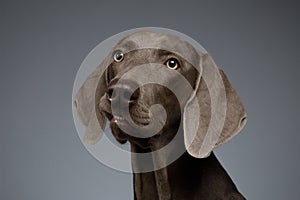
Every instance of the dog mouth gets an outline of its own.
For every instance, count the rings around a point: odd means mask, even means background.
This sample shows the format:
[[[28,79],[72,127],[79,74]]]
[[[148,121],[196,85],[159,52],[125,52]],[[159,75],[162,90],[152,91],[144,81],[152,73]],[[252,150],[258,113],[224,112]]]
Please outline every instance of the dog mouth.
[[[149,124],[150,120],[149,118],[141,117],[131,114],[131,119],[131,123],[128,119],[129,116],[125,116],[120,114],[116,114],[114,115],[106,111],[103,111],[110,124],[111,132],[113,134],[117,141],[123,144],[127,142],[127,140],[131,140],[135,137],[131,134],[134,132],[139,132],[138,128]]]
[[[134,128],[134,125],[141,126],[145,126],[149,125],[150,121],[150,118],[147,116],[138,116],[135,114],[131,114],[131,116],[127,116],[120,114],[118,114],[114,115],[108,112],[104,112],[106,117],[109,121],[111,125],[114,124],[121,127]],[[131,117],[131,120],[128,120],[129,117]],[[132,124],[133,123],[135,124]]]
[[[111,123],[116,123],[117,124],[122,123],[120,124],[124,123],[128,123],[126,119],[125,121],[125,118],[121,116],[113,116],[111,120],[110,119]]]
[[[109,120],[111,124],[115,124],[119,126],[123,126],[124,128],[124,126],[128,127],[130,126],[130,122],[129,124],[128,120],[125,119],[125,117],[117,115],[111,115],[111,119]]]

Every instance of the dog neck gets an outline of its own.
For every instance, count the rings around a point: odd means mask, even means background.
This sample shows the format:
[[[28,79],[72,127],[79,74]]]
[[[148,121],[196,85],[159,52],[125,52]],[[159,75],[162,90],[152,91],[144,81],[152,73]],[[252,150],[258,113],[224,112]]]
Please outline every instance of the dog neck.
[[[140,200],[140,199],[145,200],[170,200],[171,198],[170,183],[169,185],[168,172],[167,167],[165,167],[160,169],[153,171],[142,173],[134,173],[134,193],[135,199]],[[135,167],[132,168],[137,168],[141,163],[142,162],[135,157],[132,158],[132,162]],[[142,151],[146,151],[141,149],[137,146],[132,144],[131,149],[136,153],[142,153]],[[155,167],[155,163],[160,161],[155,161],[154,157],[152,163]],[[155,158],[158,159],[160,158]]]
[[[153,139],[151,143],[150,148],[146,149],[142,149],[142,148],[135,144],[131,143],[131,148],[132,152],[139,153],[144,153],[153,152],[160,149],[160,154],[151,154],[152,158],[150,162],[154,169],[157,168],[157,170],[152,171],[144,173],[134,173],[134,181],[135,199],[152,200],[168,200],[172,199],[171,184],[170,186],[169,172],[170,174],[168,167],[159,168],[160,165],[165,163],[168,156],[161,148],[165,146],[169,141],[173,139],[173,137],[161,140],[159,139]],[[132,156],[133,171],[141,168],[145,161],[141,159],[140,161],[138,157]],[[179,148],[179,147],[184,148],[183,137],[183,132],[179,130],[179,140],[177,137],[176,147]],[[164,135],[173,135],[166,132]]]
[[[137,200],[159,200],[182,199],[194,199],[195,195],[196,195],[205,199],[214,199],[217,197],[223,196],[227,194],[231,194],[232,192],[237,193],[237,189],[232,181],[213,153],[207,158],[198,159],[191,156],[188,152],[184,152],[176,161],[161,169],[143,173],[133,173],[134,191],[134,198]],[[139,147],[137,145],[131,144],[132,151],[139,153],[146,152],[146,150]],[[222,184],[226,185],[226,190],[222,187],[218,187],[214,186],[215,181],[218,184]],[[138,165],[140,161],[133,158],[132,162]],[[211,191],[215,191],[212,195]]]
[[[235,186],[226,172],[220,164],[213,153],[209,157],[201,159],[194,158],[185,152],[181,157],[166,167],[158,170],[142,173],[133,173],[134,191],[134,196],[136,200],[160,200],[183,199],[194,199],[195,195],[204,199],[212,199],[206,197],[211,196],[211,191],[214,191],[219,197],[228,192],[211,187],[216,179],[219,184],[223,184],[234,190],[236,190]]]

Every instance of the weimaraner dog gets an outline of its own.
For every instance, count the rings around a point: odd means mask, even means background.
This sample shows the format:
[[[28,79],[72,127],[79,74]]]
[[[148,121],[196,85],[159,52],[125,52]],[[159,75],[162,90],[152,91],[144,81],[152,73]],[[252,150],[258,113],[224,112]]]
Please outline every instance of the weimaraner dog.
[[[171,154],[159,154],[160,160],[167,160],[172,153],[183,148],[184,152],[175,160],[165,166],[152,171],[142,172],[133,170],[134,180],[134,199],[141,200],[167,200],[171,199],[182,200],[202,199],[209,200],[239,200],[244,198],[217,159],[212,151],[217,147],[228,141],[240,132],[246,122],[246,114],[243,104],[222,70],[218,68],[209,54],[201,52],[179,37],[171,34],[152,31],[138,31],[124,38],[115,45],[101,64],[86,80],[77,93],[74,102],[79,119],[86,128],[84,143],[94,144],[99,141],[107,121],[109,122],[111,131],[116,140],[122,144],[130,142],[131,152],[138,153],[148,153],[161,149],[176,137],[176,145],[171,146]],[[148,73],[136,75],[129,73],[140,66],[154,67],[155,71],[146,75],[161,80],[160,84],[150,82],[142,85],[138,82],[139,77]],[[147,127],[152,121],[156,127],[162,121],[164,123],[157,133],[147,138],[148,130],[138,128]],[[153,111],[152,106],[159,104],[164,108],[165,113],[159,114]],[[132,156],[133,169],[143,163],[139,159]],[[224,112],[222,126],[220,130],[220,134],[216,134],[219,121],[222,121],[222,108]],[[215,77],[210,73],[213,68],[218,72]],[[172,90],[164,85],[176,88],[177,94]],[[183,76],[189,86],[180,81]],[[196,109],[200,110],[198,115],[193,114]],[[100,73],[100,68],[105,69],[105,73]],[[222,84],[218,85],[218,80],[221,80]],[[170,72],[170,76],[164,75]],[[136,130],[145,130],[140,132]]]

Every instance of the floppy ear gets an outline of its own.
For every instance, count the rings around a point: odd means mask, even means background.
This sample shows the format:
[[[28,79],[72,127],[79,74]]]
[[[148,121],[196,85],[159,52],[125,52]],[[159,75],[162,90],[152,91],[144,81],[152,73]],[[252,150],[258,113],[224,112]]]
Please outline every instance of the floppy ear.
[[[228,141],[238,134],[244,126],[246,122],[246,113],[243,105],[238,95],[234,89],[223,71],[217,67],[210,55],[205,54],[202,55],[200,64],[202,67],[202,77],[199,76],[196,85],[194,93],[190,98],[184,109],[184,114],[183,121],[185,146],[190,155],[199,158],[203,158],[209,156],[212,150],[217,147]]]
[[[95,69],[87,78],[77,93],[75,97],[75,101],[74,103],[77,114],[78,117],[86,129],[85,134],[83,139],[85,143],[90,144],[94,144],[98,142],[101,138],[103,134],[106,122],[105,118],[102,114],[98,114],[96,108],[98,106],[97,101],[98,97],[103,96],[105,92],[107,87],[105,70],[105,66],[107,63],[106,59],[102,64]]]

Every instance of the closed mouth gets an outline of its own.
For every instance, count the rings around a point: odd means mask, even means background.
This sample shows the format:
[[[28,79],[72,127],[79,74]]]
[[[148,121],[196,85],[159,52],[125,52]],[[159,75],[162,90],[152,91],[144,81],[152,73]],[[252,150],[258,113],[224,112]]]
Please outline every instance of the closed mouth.
[[[123,126],[131,126],[130,123],[131,122],[127,122],[129,121],[125,119],[127,118],[121,115],[112,115],[111,113],[105,112],[104,111],[105,115],[110,122],[111,123]],[[145,126],[149,124],[149,119],[137,117],[136,115],[132,115],[132,118],[135,124]]]
[[[124,117],[120,116],[112,116],[114,117],[110,120],[115,123],[121,122],[125,120]]]
[[[125,126],[123,125],[128,126],[129,126],[129,124],[127,120],[122,116],[120,116],[114,115],[116,116],[112,116],[112,118],[110,120],[111,123],[116,123],[114,124]]]

